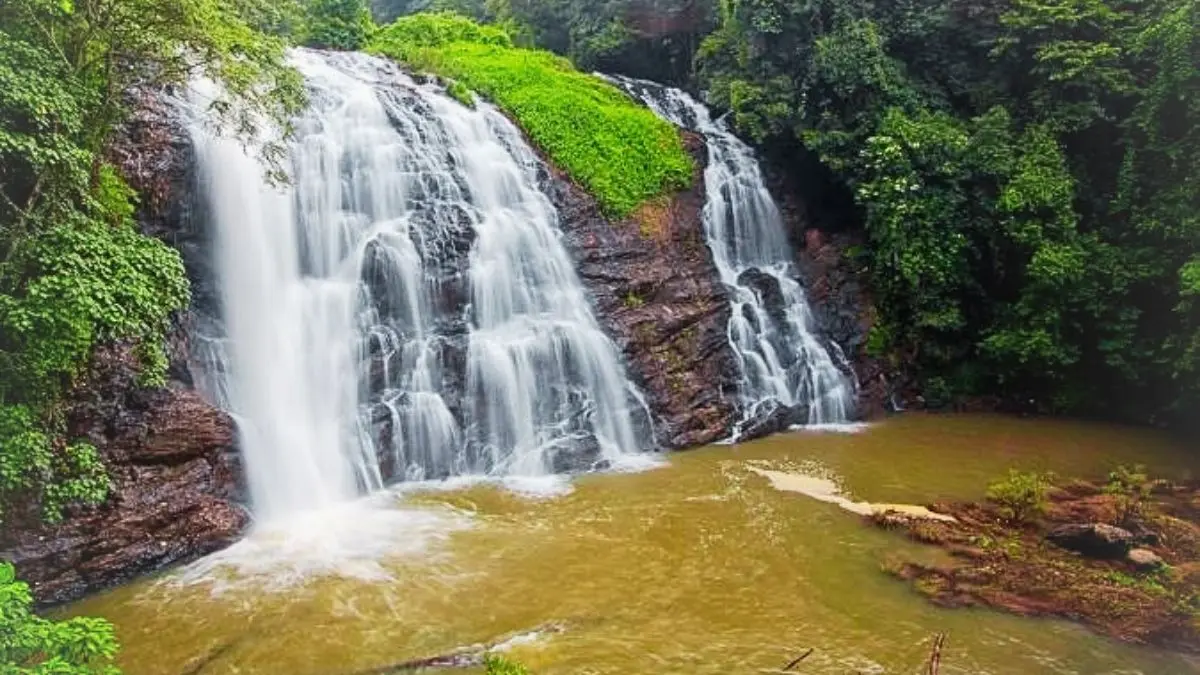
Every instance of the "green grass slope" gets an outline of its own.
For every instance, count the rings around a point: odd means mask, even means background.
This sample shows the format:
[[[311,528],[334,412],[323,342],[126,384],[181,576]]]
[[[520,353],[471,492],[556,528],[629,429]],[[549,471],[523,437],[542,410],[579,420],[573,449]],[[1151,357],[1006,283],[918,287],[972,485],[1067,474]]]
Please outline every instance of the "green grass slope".
[[[595,196],[606,213],[612,216],[625,217],[647,200],[689,186],[693,162],[686,152],[676,129],[601,79],[575,70],[569,61],[548,52],[515,47],[503,29],[479,24],[453,13],[423,13],[404,17],[376,31],[366,51],[401,61],[415,69],[448,78],[481,94],[504,110],[550,158]]]

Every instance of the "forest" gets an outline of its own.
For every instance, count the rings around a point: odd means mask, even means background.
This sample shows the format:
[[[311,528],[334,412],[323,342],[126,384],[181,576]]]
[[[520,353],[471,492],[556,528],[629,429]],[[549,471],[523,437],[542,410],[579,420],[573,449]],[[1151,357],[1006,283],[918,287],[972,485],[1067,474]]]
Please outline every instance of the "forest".
[[[33,0],[9,0],[0,7],[0,522],[60,518],[67,504],[103,501],[109,484],[95,448],[66,436],[63,400],[82,378],[96,345],[117,341],[136,344],[145,384],[163,381],[170,317],[188,304],[188,284],[177,252],[136,230],[135,209],[154,195],[139,193],[115,167],[119,130],[146,89],[176,86],[200,75],[222,82],[228,97],[213,103],[223,126],[248,139],[264,117],[287,129],[306,98],[300,77],[285,62],[289,45],[419,56],[502,106],[528,109],[550,88],[516,91],[501,48],[514,45],[551,50],[580,68],[653,79],[698,93],[777,168],[794,176],[820,226],[858,236],[853,263],[868,271],[877,320],[868,347],[912,375],[932,403],[993,396],[1022,409],[1182,428],[1195,425],[1200,404],[1200,5],[1197,0],[904,0],[882,4],[864,0]],[[561,101],[540,110],[542,127],[527,129],[563,167],[577,172],[611,212],[625,214],[659,191],[687,184],[688,161],[663,124],[618,110],[592,128],[562,130],[560,117],[572,104]],[[57,625],[29,614],[30,597],[8,566],[0,566],[0,656],[5,673],[99,672],[114,652],[111,631],[84,618]],[[386,25],[405,14],[450,11],[491,25],[497,44],[440,52]],[[602,135],[618,119],[646,137],[644,162],[607,166],[571,134]],[[267,143],[264,164],[276,168],[283,149]],[[556,72],[549,56],[535,67]]]

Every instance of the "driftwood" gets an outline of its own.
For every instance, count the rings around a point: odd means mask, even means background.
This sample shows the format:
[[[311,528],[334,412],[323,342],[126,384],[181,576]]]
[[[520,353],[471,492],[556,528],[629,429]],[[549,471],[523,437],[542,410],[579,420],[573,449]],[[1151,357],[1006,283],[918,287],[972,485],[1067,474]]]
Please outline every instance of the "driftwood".
[[[243,635],[242,637],[222,643],[188,663],[180,675],[200,675],[211,665],[236,646],[245,640],[247,636]]]
[[[481,647],[480,648],[406,661],[365,670],[355,671],[350,675],[396,675],[430,669],[457,669],[482,665],[489,648]]]
[[[814,652],[815,648],[809,648],[808,650],[782,668],[782,671],[790,671]]]
[[[928,667],[927,671],[928,675],[938,675],[940,667],[942,650],[946,639],[946,633],[937,633],[934,638],[931,654],[928,663]]]

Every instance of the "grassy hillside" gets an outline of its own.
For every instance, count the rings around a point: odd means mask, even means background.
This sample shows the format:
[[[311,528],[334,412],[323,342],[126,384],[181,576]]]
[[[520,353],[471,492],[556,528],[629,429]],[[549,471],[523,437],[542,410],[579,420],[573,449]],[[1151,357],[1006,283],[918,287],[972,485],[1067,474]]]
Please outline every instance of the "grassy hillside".
[[[425,13],[404,17],[377,31],[366,50],[400,60],[419,70],[446,77],[481,94],[509,114],[553,161],[594,194],[609,216],[626,216],[648,199],[689,185],[693,165],[675,129],[607,83],[595,77],[575,70],[569,61],[548,52],[514,47],[507,34],[499,28],[480,25],[452,13]]]

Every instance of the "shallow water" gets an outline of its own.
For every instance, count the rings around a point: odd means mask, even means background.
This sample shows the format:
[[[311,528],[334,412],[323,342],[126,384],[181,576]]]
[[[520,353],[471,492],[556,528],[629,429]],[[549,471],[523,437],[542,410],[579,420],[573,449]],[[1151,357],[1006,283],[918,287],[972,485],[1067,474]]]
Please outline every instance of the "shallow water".
[[[978,498],[988,480],[1012,466],[1097,476],[1119,462],[1141,462],[1179,478],[1200,471],[1200,453],[1152,433],[1103,425],[979,416],[906,415],[851,434],[798,432],[738,446],[718,446],[672,455],[663,467],[639,473],[588,476],[574,481],[574,490],[515,491],[486,483],[397,495],[395,509],[419,511],[423,541],[410,540],[380,566],[391,576],[313,579],[281,590],[264,590],[257,581],[287,576],[261,564],[247,586],[212,561],[192,574],[225,577],[219,588],[205,580],[181,587],[178,572],[95,596],[70,608],[71,613],[103,615],[115,622],[124,648],[120,662],[129,675],[190,672],[225,673],[350,674],[475,643],[492,643],[551,623],[562,628],[512,647],[513,655],[539,674],[658,673],[715,674],[773,672],[810,647],[815,649],[796,673],[920,673],[934,632],[949,633],[941,673],[1200,673],[1200,665],[1179,656],[1115,643],[1064,622],[1021,618],[984,610],[940,610],[879,570],[890,555],[939,555],[864,524],[838,505],[779,490],[752,468],[810,473],[834,480],[853,501],[923,504],[940,497]],[[450,524],[442,536],[426,537],[431,517]]]

